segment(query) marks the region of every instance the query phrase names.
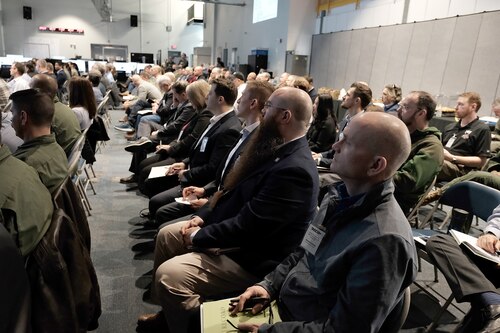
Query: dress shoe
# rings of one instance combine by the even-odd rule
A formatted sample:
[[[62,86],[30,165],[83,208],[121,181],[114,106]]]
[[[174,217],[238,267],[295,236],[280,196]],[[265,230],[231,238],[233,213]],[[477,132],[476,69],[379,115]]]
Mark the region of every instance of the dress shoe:
[[[142,315],[138,318],[137,325],[137,332],[161,332],[168,333],[169,331],[168,326],[164,317],[161,311],[154,314],[148,314]]]
[[[122,178],[120,179],[120,183],[125,184],[136,183],[137,181],[137,176],[134,174],[130,175],[132,176]]]
[[[483,325],[479,333],[496,333],[500,332],[500,305],[490,305],[480,310],[482,319]]]
[[[476,332],[480,329],[481,325],[480,327],[481,322],[479,312],[476,308],[471,308],[469,311],[459,323],[455,328],[452,333],[465,333]]]
[[[145,137],[141,137],[141,138],[134,142],[128,145],[124,148],[126,151],[134,153],[142,150],[146,150],[146,151],[152,147],[153,146],[153,142],[147,138]]]
[[[115,125],[114,128],[115,129],[119,131],[125,132],[127,133],[131,133],[135,132],[135,129],[127,123],[124,123],[120,125]]]

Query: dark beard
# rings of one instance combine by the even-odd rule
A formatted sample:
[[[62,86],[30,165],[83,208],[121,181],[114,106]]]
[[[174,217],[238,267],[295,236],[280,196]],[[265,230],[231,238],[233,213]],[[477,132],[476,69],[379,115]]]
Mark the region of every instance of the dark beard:
[[[270,119],[267,121],[263,120],[257,130],[258,132],[254,134],[245,147],[244,151],[236,162],[234,166],[225,179],[224,184],[224,190],[228,191],[234,189],[238,183],[258,168],[263,164],[275,158],[278,147],[284,143],[284,139],[282,138],[274,119]]]

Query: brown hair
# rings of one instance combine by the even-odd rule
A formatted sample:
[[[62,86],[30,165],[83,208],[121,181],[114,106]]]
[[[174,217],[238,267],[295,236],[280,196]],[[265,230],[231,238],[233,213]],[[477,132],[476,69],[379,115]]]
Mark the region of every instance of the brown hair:
[[[363,109],[367,107],[371,102],[372,96],[372,92],[368,85],[362,82],[354,82],[351,86],[351,88],[355,88],[353,95],[354,99],[359,97],[361,101],[361,106]]]
[[[480,109],[481,105],[481,99],[479,94],[475,92],[465,92],[461,94],[460,93],[459,97],[463,97],[468,99],[468,103],[471,104],[476,104],[476,112]]]
[[[245,90],[248,90],[251,97],[256,99],[260,110],[264,109],[264,105],[274,91],[274,88],[272,84],[266,81],[251,81],[247,83]]]
[[[215,92],[216,96],[222,96],[224,99],[226,104],[229,105],[233,105],[236,100],[237,96],[237,90],[235,86],[232,81],[224,78],[216,78],[210,83],[215,86]]]
[[[92,86],[89,80],[85,78],[79,77],[72,77],[69,82],[68,88],[69,94],[69,106],[72,108],[76,106],[81,106],[87,110],[91,119],[95,118],[96,112],[96,102],[95,97]]]

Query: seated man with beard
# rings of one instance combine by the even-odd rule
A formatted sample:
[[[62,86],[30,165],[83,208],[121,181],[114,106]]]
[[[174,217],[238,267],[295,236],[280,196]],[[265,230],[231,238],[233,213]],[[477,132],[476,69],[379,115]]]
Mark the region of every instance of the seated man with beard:
[[[163,310],[157,314],[140,316],[138,323],[138,331],[145,332],[168,328],[170,332],[182,333],[199,324],[192,320],[199,318],[199,307],[204,298],[239,291],[258,281],[268,273],[298,246],[309,223],[315,215],[318,192],[318,175],[305,136],[312,111],[312,103],[307,93],[294,88],[287,87],[275,91],[264,105],[264,115],[257,133],[250,140],[239,160],[224,181],[224,191],[217,194],[190,220],[169,225],[161,229],[156,239],[152,295],[161,305]],[[238,248],[235,252],[219,255],[210,255],[205,252],[214,248]],[[195,248],[197,252],[191,252],[191,247]]]

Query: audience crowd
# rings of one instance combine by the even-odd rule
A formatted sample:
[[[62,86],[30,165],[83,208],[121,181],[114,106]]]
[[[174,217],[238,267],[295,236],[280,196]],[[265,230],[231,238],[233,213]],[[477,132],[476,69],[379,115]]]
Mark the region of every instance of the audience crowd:
[[[9,82],[0,81],[0,108],[3,112],[0,134],[0,233],[13,239],[5,244],[6,251],[19,253],[20,262],[36,261],[59,216],[58,197],[72,173],[69,162],[79,148],[86,164],[95,162],[96,141],[107,135],[102,118],[110,107],[124,112],[115,127],[129,141],[124,150],[131,153],[130,173],[119,181],[149,198],[148,207],[139,212],[144,227],[156,230],[151,291],[152,301],[162,307],[158,313],[139,315],[137,332],[200,332],[200,305],[207,300],[240,295],[229,309],[233,315],[249,307],[244,303],[257,296],[263,302],[251,307],[254,314],[276,299],[282,323],[240,324],[239,330],[253,332],[381,332],[400,316],[406,290],[416,278],[418,258],[408,216],[420,202],[431,203],[456,183],[472,180],[500,190],[500,120],[493,130],[477,116],[482,104],[480,94],[470,91],[459,94],[454,111],[457,120],[440,129],[433,126],[437,105],[430,91],[404,91],[395,84],[386,84],[380,96],[374,96],[369,84],[358,80],[345,89],[316,88],[311,77],[283,73],[274,79],[268,71],[245,73],[229,71],[219,57],[215,66],[191,66],[184,52],[177,63],[170,57],[163,66],[150,65],[119,83],[115,66],[96,62],[85,76],[74,63],[39,59],[29,64],[16,62],[11,65]],[[470,302],[472,307],[460,326],[461,332],[500,332],[500,281],[497,269],[463,251],[449,235],[432,236],[426,245],[430,255],[447,280],[458,302]],[[500,202],[477,245],[495,255],[500,251]],[[74,304],[80,330],[95,329],[97,318],[80,313]],[[90,244],[85,243],[85,224],[77,221],[83,255],[90,259]],[[0,328],[19,326],[20,308]],[[15,294],[4,285],[1,290],[21,305],[24,293]],[[500,117],[500,98],[492,103],[492,115]],[[95,313],[100,313],[100,304],[92,303]]]

